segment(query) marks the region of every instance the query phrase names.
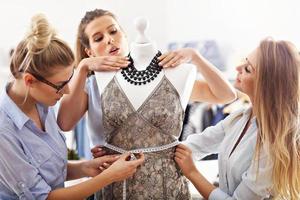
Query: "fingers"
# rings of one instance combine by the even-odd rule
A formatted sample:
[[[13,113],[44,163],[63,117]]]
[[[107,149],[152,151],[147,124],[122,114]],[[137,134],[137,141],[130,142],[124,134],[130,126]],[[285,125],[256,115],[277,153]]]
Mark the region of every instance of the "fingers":
[[[122,154],[119,159],[125,161],[129,159],[127,158],[129,158],[131,153],[129,152],[125,152],[127,153]]]
[[[102,157],[99,159],[103,159],[101,160],[105,163],[112,163],[119,159],[121,157],[118,155],[107,155]]]
[[[173,61],[170,66],[171,67],[175,67],[179,65],[183,62],[182,59],[182,57],[180,56],[176,56],[173,60]]]
[[[103,164],[99,166],[99,168],[101,171],[101,172],[109,168],[111,165],[110,163],[104,162],[105,163],[101,163]]]
[[[136,167],[142,164],[145,160],[144,154],[143,153],[139,153],[139,155],[138,159],[131,161],[130,162]]]
[[[128,59],[128,57],[111,56],[110,56],[106,57],[105,56],[104,63],[104,64],[109,65],[115,67],[124,67],[128,66],[129,62],[130,63]]]
[[[101,146],[99,145],[96,146],[91,149],[91,153],[97,153],[97,152],[102,150]]]
[[[98,152],[93,154],[93,157],[96,158],[104,156],[106,153],[107,152],[103,150],[103,151]]]
[[[121,67],[121,68],[123,67],[127,67],[130,62],[125,58],[121,57],[106,57],[103,62],[104,65],[108,65],[109,66],[118,68]]]
[[[192,152],[187,146],[183,144],[180,144],[176,146],[176,149],[182,149],[187,151],[191,153]]]
[[[164,59],[169,53],[168,51],[167,53],[165,53],[158,57],[159,62],[160,61]]]
[[[165,68],[171,67],[175,67],[180,64],[184,62],[184,58],[181,54],[176,51],[172,52],[171,52],[164,54],[158,58],[162,61],[159,64],[159,65],[164,67]]]
[[[105,155],[106,153],[106,151],[102,148],[100,147],[102,146],[95,146],[95,147],[91,149],[91,151],[93,155],[94,158],[97,158]]]
[[[179,152],[175,152],[175,158],[184,159],[188,156],[187,155]]]
[[[143,153],[139,153],[139,155],[137,159],[135,160],[130,160],[130,157],[131,153],[129,152],[125,152],[127,153],[122,154],[119,159],[124,161],[128,161],[126,162],[130,163],[131,166],[135,168],[140,165],[145,161],[145,158]]]
[[[102,172],[110,167],[111,165],[107,163],[103,163],[100,167],[99,165],[99,168],[101,171]]]
[[[174,52],[170,52],[166,54],[167,55],[162,56],[161,55],[162,59],[159,63],[159,65],[164,67],[164,68],[168,66],[169,65],[171,64],[169,62],[176,56]]]
[[[91,64],[90,65],[91,70],[98,71],[115,71],[128,66],[130,62],[128,61],[128,57],[114,56],[103,56],[99,57],[94,57]]]
[[[185,159],[193,157],[192,156],[192,152],[189,148],[182,144],[180,144],[176,147],[175,158],[181,159]]]
[[[105,169],[103,166],[99,166],[99,169],[102,173]]]

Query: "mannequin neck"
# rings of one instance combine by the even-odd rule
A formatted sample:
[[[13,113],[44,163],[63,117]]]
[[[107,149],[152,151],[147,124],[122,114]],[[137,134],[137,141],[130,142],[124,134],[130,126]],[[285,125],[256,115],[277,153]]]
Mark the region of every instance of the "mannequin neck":
[[[145,70],[152,60],[156,54],[157,54],[158,50],[155,44],[153,43],[137,44],[139,43],[132,43],[131,46],[130,54],[132,59],[133,59],[135,68],[139,71],[144,70]]]

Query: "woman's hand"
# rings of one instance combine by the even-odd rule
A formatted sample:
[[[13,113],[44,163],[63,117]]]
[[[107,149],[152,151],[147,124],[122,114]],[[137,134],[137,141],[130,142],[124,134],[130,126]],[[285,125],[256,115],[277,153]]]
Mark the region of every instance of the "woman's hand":
[[[97,158],[105,155],[106,153],[106,152],[102,147],[101,145],[98,145],[94,147],[91,149],[91,152],[94,158]]]
[[[107,173],[111,174],[108,176],[111,177],[113,182],[121,181],[130,177],[136,172],[138,166],[140,166],[144,161],[145,160],[143,152],[142,154],[141,152],[136,160],[134,160],[130,161],[130,153],[123,153],[125,154],[121,155],[119,159],[115,162],[107,169],[102,173]]]
[[[112,165],[112,163],[113,163],[120,158],[120,155],[107,155],[84,162],[82,166],[82,170],[87,177],[93,177],[99,174],[106,169]]]
[[[192,156],[192,152],[189,148],[182,144],[179,144],[176,148],[175,156],[175,160],[177,164],[178,164],[182,171],[185,176],[189,179],[190,179],[191,175],[195,172],[197,172],[197,169],[193,161]]]
[[[165,68],[171,67],[175,67],[183,63],[192,62],[193,60],[193,58],[196,53],[196,52],[194,49],[190,48],[184,48],[177,50],[168,52],[161,55],[158,59],[160,60],[159,65],[164,67]]]
[[[130,62],[128,61],[128,57],[116,56],[102,56],[98,57],[91,57],[83,59],[79,64],[79,66],[83,67],[85,70],[90,71],[116,71],[122,68],[123,68],[127,67]]]

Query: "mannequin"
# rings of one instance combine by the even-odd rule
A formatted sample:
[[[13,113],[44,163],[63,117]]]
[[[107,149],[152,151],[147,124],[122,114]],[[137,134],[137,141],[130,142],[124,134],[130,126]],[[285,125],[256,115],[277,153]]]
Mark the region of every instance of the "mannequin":
[[[155,89],[162,79],[164,75],[172,84],[176,89],[180,97],[182,108],[185,109],[190,97],[196,77],[197,71],[194,65],[184,63],[179,66],[175,68],[171,68],[163,69],[153,81],[144,85],[135,85],[131,84],[125,80],[120,71],[116,72],[100,72],[96,73],[96,77],[98,86],[100,91],[104,91],[104,89],[111,80],[115,75],[118,83],[121,87],[124,92],[134,108],[137,110]],[[145,32],[148,26],[148,23],[146,19],[142,17],[140,17],[135,20],[135,25],[138,32],[138,35],[136,39],[130,46],[130,55],[134,62],[134,66],[138,71],[145,70],[151,61],[158,51],[156,44],[152,41],[146,36]]]
[[[119,153],[131,152],[131,159],[135,159],[135,153],[141,152],[145,153],[146,161],[145,165],[140,168],[132,179],[128,179],[122,183],[117,183],[110,186],[97,194],[97,199],[173,199],[177,198],[182,199],[190,199],[188,185],[184,176],[179,172],[174,159],[174,154],[175,146],[179,144],[178,140],[182,127],[184,109],[190,97],[196,77],[196,67],[189,64],[182,64],[176,68],[162,69],[157,75],[154,79],[144,84],[137,85],[133,84],[126,80],[121,70],[117,72],[99,72],[95,73],[96,79],[101,95],[101,105],[103,113],[104,137],[106,142],[103,148],[108,148],[107,152],[115,151]],[[158,61],[153,61],[154,57],[157,56],[158,50],[155,43],[146,37],[145,32],[147,25],[147,20],[143,18],[138,18],[135,24],[138,31],[137,39],[130,45],[130,56],[133,62],[134,68],[140,73],[154,62],[156,67],[161,69],[158,65]],[[152,193],[145,192],[151,189]]]

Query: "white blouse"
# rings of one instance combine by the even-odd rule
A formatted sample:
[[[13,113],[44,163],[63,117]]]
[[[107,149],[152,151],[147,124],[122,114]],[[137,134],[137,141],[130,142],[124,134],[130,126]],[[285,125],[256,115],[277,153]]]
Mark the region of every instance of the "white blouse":
[[[219,163],[219,188],[213,190],[209,197],[209,200],[232,200],[236,199],[247,200],[265,199],[270,197],[271,192],[271,185],[272,187],[271,177],[272,165],[267,162],[267,156],[264,150],[260,152],[259,160],[259,164],[258,168],[254,159],[254,155],[257,138],[257,128],[256,119],[252,118],[250,121],[250,125],[245,134],[231,155],[230,154],[249,119],[251,112],[251,108],[235,112],[230,115],[213,127],[209,127],[199,134],[190,135],[183,143],[192,149],[194,157],[202,158],[210,154],[215,153],[219,153],[218,165]]]

